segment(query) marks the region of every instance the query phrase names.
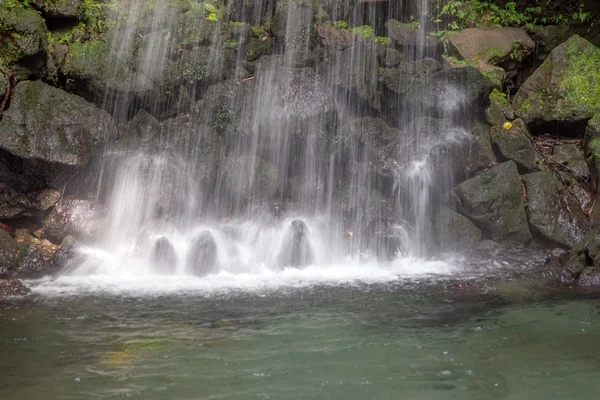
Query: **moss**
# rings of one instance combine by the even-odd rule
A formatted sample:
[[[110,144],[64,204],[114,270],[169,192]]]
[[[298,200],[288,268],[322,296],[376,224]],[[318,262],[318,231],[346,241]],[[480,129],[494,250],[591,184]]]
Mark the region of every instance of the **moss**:
[[[502,107],[508,107],[509,105],[506,94],[501,92],[494,88],[490,95],[490,100],[496,103]]]
[[[58,135],[60,145],[66,148],[68,146],[68,142],[67,135],[65,129],[61,127],[59,130]]]
[[[375,43],[377,43],[381,44],[385,46],[389,46],[391,42],[391,39],[387,37],[384,37],[378,36],[376,37],[375,38]]]
[[[564,116],[574,111],[578,113],[585,114],[591,117],[595,111],[600,108],[600,49],[590,45],[584,45],[585,41],[579,37],[575,36],[568,40],[566,44],[565,60],[567,60],[560,89],[564,94],[558,103],[558,110],[559,115]]]
[[[352,28],[351,32],[364,40],[368,40],[374,38],[374,32],[372,27],[367,25],[361,25],[363,26],[359,26]]]

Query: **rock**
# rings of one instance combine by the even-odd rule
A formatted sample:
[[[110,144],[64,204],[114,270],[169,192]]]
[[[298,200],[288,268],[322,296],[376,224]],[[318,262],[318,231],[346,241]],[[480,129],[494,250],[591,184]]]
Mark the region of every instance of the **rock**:
[[[592,188],[598,193],[600,188],[600,112],[598,112],[589,120],[585,133],[584,150],[590,171]],[[600,219],[600,202],[596,201],[591,216],[592,222],[597,223]]]
[[[579,144],[571,143],[555,145],[552,150],[552,161],[566,167],[570,173],[572,173],[576,178],[586,181],[590,175],[590,170],[584,157],[584,153]]]
[[[480,230],[467,218],[446,207],[443,207],[435,222],[434,226],[438,243],[442,251],[458,251],[477,248],[482,236]]]
[[[282,247],[278,256],[278,264],[282,267],[292,267],[297,268],[306,266],[312,264],[314,261],[314,253],[309,242],[308,236],[309,232],[305,223],[300,220],[293,220],[283,240]]]
[[[494,126],[491,135],[493,144],[496,146],[500,155],[506,160],[511,160],[515,162],[520,172],[524,173],[538,171],[541,159],[533,143],[532,137],[527,126],[523,120],[519,118],[513,121],[510,129],[506,129],[503,125]]]
[[[187,269],[191,274],[201,277],[218,272],[217,260],[218,256],[217,252],[218,250],[217,245],[212,235],[208,230],[201,233],[191,242],[187,257]]]
[[[176,76],[181,76],[186,83],[190,84],[194,84],[201,81],[207,84],[216,83],[226,79],[232,78],[235,74],[236,58],[235,50],[230,48],[224,49],[216,49],[209,47],[196,47],[190,50],[184,50],[181,55],[178,61],[177,72]],[[177,85],[176,77],[172,77],[170,85]]]
[[[417,58],[430,57],[435,57],[442,53],[443,49],[443,45],[441,41],[438,37],[425,34],[418,23],[414,22],[408,23],[403,23],[391,18],[384,24],[387,31],[387,36],[393,40],[396,46],[403,48],[408,48],[413,51]]]
[[[36,245],[29,241],[25,241],[19,245],[19,254],[16,268],[12,272],[10,275],[11,278],[28,279],[35,279],[50,275],[51,275],[57,271],[52,261],[52,255]]]
[[[396,68],[386,68],[381,78],[385,88],[395,97],[401,97],[415,85],[434,73],[440,71],[442,67],[440,63],[430,58],[410,62],[401,62]]]
[[[52,262],[55,269],[60,270],[67,268],[76,266],[84,261],[84,256],[78,252],[78,245],[76,241],[72,237],[68,236],[63,239],[60,248],[54,254],[52,258]]]
[[[590,231],[577,243],[573,247],[569,259],[566,264],[562,279],[563,283],[572,283],[580,274],[583,270],[589,267],[600,267],[600,231],[598,227]]]
[[[328,84],[338,89],[341,98],[347,102],[357,101],[370,108],[377,111],[381,110],[381,100],[378,91],[379,67],[375,46],[371,43],[349,47],[342,50],[331,49],[324,54],[322,64],[318,65],[322,69],[321,73],[326,77]],[[359,107],[359,112],[362,111]]]
[[[598,68],[600,61],[600,50],[579,36],[575,35],[566,42],[555,48],[547,59],[527,80],[519,90],[514,100],[515,112],[529,124],[534,124],[538,126],[553,122],[566,123],[578,123],[589,119],[597,112],[600,101],[600,72]]]
[[[472,116],[477,114],[478,109],[484,110],[489,103],[489,96],[493,88],[492,82],[483,75],[475,68],[468,66],[443,70],[430,76],[410,89],[404,98],[403,104],[404,112],[410,114],[418,111],[423,114],[434,116],[468,115]]]
[[[582,270],[580,274],[576,281],[576,285],[584,287],[600,287],[600,267],[589,267]]]
[[[450,32],[447,36],[448,40],[455,54],[461,59],[481,69],[487,70],[489,66],[495,66],[500,67],[507,71],[512,71],[535,49],[535,43],[523,29],[510,27],[501,28],[486,30],[475,28],[466,29],[454,32]]]
[[[225,162],[224,166],[221,171],[222,176],[219,179],[223,186],[224,193],[231,201],[232,211],[238,211],[243,209],[251,202],[255,203],[260,202],[271,201],[277,192],[281,189],[281,185],[279,173],[276,167],[264,160],[248,156],[240,157],[229,157]]]
[[[32,3],[41,11],[43,16],[47,18],[75,18],[79,16],[81,12],[81,7],[84,3],[84,0],[33,0]]]
[[[107,211],[101,205],[92,200],[86,199],[66,198],[59,201],[44,221],[42,228],[42,237],[56,243],[61,243],[68,235],[77,240],[88,241],[94,238]]]
[[[0,279],[0,299],[11,296],[24,296],[30,293],[31,291],[21,280],[17,279],[7,279],[9,280]]]
[[[154,272],[161,274],[172,274],[176,271],[177,265],[177,256],[173,247],[166,237],[161,237],[155,241],[150,256],[150,264]]]
[[[313,33],[313,27],[315,14],[311,4],[305,4],[301,1],[293,0],[279,1],[275,16],[274,33],[278,40],[282,43],[284,51],[284,57],[294,66],[306,66],[311,64],[314,60],[313,50],[311,44],[311,37]]]
[[[2,44],[0,47],[0,66],[2,70],[7,69],[13,73],[16,80],[20,80],[27,79],[31,76],[41,76],[41,70],[44,66],[46,57],[45,50],[48,32],[44,20],[39,13],[34,10],[20,6],[20,3],[14,7],[9,7],[4,5],[0,9],[0,25],[2,32]]]
[[[528,204],[527,211],[529,223],[533,232],[543,239],[567,248],[571,248],[582,238],[589,228],[589,221],[577,203],[551,172],[537,172],[530,174],[524,175],[523,180],[527,195]]]
[[[0,183],[0,219],[5,220],[15,220],[21,218],[40,218],[47,211],[55,205],[59,200],[61,196],[60,192],[50,189],[34,190],[27,193],[21,193],[6,183]]]
[[[245,58],[247,62],[257,61],[260,57],[265,56],[272,54],[275,42],[273,38],[266,37],[264,38],[252,38],[246,48]]]
[[[6,278],[14,267],[17,259],[17,242],[11,237],[9,233],[0,227],[0,279]]]
[[[390,47],[386,47],[385,51],[384,62],[384,66],[387,68],[393,68],[397,67],[400,63],[408,61],[405,55],[401,52],[396,49]]]
[[[457,186],[455,191],[461,202],[460,209],[462,214],[466,216],[481,229],[484,237],[495,241],[516,244],[526,244],[532,239],[523,202],[521,183],[516,164],[511,160],[479,174]]]
[[[559,25],[551,25],[545,26],[537,25],[527,29],[530,36],[536,43],[536,49],[535,56],[537,60],[544,61],[550,54],[552,50],[569,38],[570,33],[569,26],[565,24]]]
[[[0,124],[0,146],[14,155],[24,159],[32,159],[71,166],[85,165],[100,146],[97,146],[114,130],[114,124],[110,116],[78,96],[72,95],[39,81],[18,83],[15,89],[10,107],[4,114]]]
[[[321,39],[323,46],[330,47],[337,49],[342,49],[356,45],[360,38],[359,36],[354,34],[350,31],[346,29],[336,29],[335,27],[328,25],[317,25],[316,30],[318,35]]]

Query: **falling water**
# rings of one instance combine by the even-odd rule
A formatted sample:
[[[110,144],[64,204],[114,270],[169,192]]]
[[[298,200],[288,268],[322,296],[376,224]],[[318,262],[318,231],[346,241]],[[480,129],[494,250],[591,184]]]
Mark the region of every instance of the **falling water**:
[[[107,87],[104,105],[122,124],[122,132],[105,148],[96,177],[98,198],[108,210],[99,241],[83,249],[65,280],[92,275],[137,279],[161,276],[203,276],[206,283],[215,276],[272,279],[280,270],[304,280],[315,276],[368,278],[373,276],[389,278],[405,273],[454,271],[448,264],[432,261],[440,255],[433,226],[438,211],[447,203],[454,178],[451,169],[440,164],[439,149],[465,146],[471,137],[459,90],[449,85],[442,94],[435,120],[420,108],[402,108],[402,97],[383,94],[378,86],[380,47],[372,38],[364,39],[347,31],[339,37],[332,36],[332,21],[344,21],[348,27],[369,26],[377,36],[386,36],[384,22],[390,18],[419,23],[416,41],[404,50],[409,62],[415,62],[417,75],[428,76],[432,57],[440,59],[425,43],[430,17],[428,1],[319,1],[320,7],[304,1],[277,2],[270,0],[207,2],[222,11],[211,21],[205,3],[193,1],[183,16],[170,1],[123,0],[120,13],[115,13],[116,33],[112,38],[111,68],[117,82],[124,66],[135,73],[129,78]],[[248,50],[251,43],[269,48],[260,59]],[[317,40],[328,42],[329,46],[314,46]]]

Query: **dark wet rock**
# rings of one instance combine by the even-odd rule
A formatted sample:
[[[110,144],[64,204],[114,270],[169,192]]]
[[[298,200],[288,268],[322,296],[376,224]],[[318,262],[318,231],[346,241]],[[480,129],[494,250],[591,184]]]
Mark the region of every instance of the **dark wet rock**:
[[[195,238],[191,243],[186,260],[187,269],[189,273],[198,276],[204,276],[218,272],[217,258],[218,256],[217,252],[218,250],[217,245],[212,234],[208,231],[204,231]]]
[[[400,63],[408,61],[406,56],[398,50],[390,47],[386,47],[385,51],[384,60],[384,66],[387,68],[393,68],[397,67]]]
[[[493,88],[493,83],[483,75],[475,68],[469,67],[452,68],[441,71],[434,74],[412,87],[410,91],[406,93],[403,103],[406,111],[413,112],[417,110],[422,114],[434,116],[455,115],[462,112],[466,115],[478,115],[479,109],[484,110],[489,103],[489,96]]]
[[[600,267],[600,230],[596,228],[590,231],[572,248],[570,256],[566,264],[564,272],[561,280],[564,283],[571,283],[578,278],[579,274],[585,269],[589,267]]]
[[[384,24],[387,31],[387,36],[391,38],[396,46],[403,48],[421,48],[424,56],[435,56],[439,54],[443,51],[443,45],[441,41],[438,37],[427,35],[420,27],[418,23],[403,23],[393,19],[390,19]]]
[[[600,95],[597,88],[600,84],[600,72],[598,68],[600,61],[600,49],[575,34],[566,42],[555,48],[546,60],[527,80],[519,90],[514,100],[515,112],[529,124],[541,125],[554,122],[565,123],[576,123],[584,121],[592,117],[597,110],[600,103]]]
[[[324,46],[339,49],[343,49],[354,45],[359,41],[359,37],[346,29],[336,29],[335,27],[328,25],[318,25],[316,28],[317,33],[320,38],[322,43]]]
[[[301,1],[291,0],[279,3],[276,11],[275,18],[274,31],[275,35],[282,43],[286,58],[295,66],[305,66],[311,64],[314,60],[314,55],[311,43],[313,28],[315,14],[311,4],[305,4]]]
[[[551,172],[537,172],[531,174],[523,175],[523,181],[526,189],[528,205],[527,210],[529,223],[533,232],[544,240],[569,248],[575,245],[589,229],[589,222],[587,217],[582,211],[577,202],[570,195],[564,187]]]
[[[169,240],[165,237],[161,237],[154,242],[150,256],[150,264],[154,272],[161,274],[172,274],[176,271],[177,263],[177,256],[174,249]]]
[[[594,288],[600,287],[600,267],[589,267],[582,270],[575,283],[579,286],[586,287],[596,287]]]
[[[461,250],[476,248],[481,240],[482,235],[480,229],[476,226],[467,218],[444,206],[438,215],[434,226],[438,243],[442,251],[463,251]]]
[[[191,84],[202,81],[208,84],[218,82],[222,80],[231,78],[235,75],[236,55],[234,49],[216,49],[208,47],[199,47],[183,51],[178,62],[178,73],[186,83]]]
[[[19,254],[16,267],[10,274],[10,278],[31,279],[35,279],[54,274],[56,272],[56,268],[52,261],[52,255],[37,245],[29,241],[25,241],[19,244]]]
[[[14,268],[17,258],[17,243],[9,233],[0,227],[0,279],[4,279],[8,276],[10,271]]]
[[[505,27],[505,28],[489,29],[470,28],[455,32],[450,32],[447,36],[449,42],[454,52],[459,58],[485,70],[487,66],[497,66],[502,68],[507,71],[515,70],[518,65],[535,49],[535,43],[522,28]]]
[[[327,78],[327,82],[338,90],[345,101],[351,100],[357,101],[375,110],[381,110],[381,101],[378,89],[379,67],[375,45],[370,43],[348,47],[342,50],[337,50],[331,49],[324,54],[322,64],[320,65],[321,71]]]
[[[527,126],[523,120],[519,118],[511,122],[506,121],[505,123],[494,126],[491,134],[492,140],[502,158],[506,160],[511,160],[515,162],[520,172],[525,173],[539,170],[541,158],[534,145],[532,137]]]
[[[78,264],[84,261],[84,257],[78,250],[78,244],[76,240],[69,236],[67,236],[62,241],[59,249],[53,254],[52,258],[52,262],[54,266],[57,270],[66,269],[64,268],[74,267]]]
[[[297,268],[306,266],[312,264],[314,261],[314,253],[310,245],[308,237],[309,233],[308,228],[304,222],[300,220],[293,220],[283,240],[282,247],[278,256],[278,264],[282,267],[293,267]]]
[[[0,51],[0,61],[4,69],[8,68],[14,75],[17,80],[27,79],[31,76],[40,76],[45,65],[46,56],[45,51],[48,31],[41,15],[34,10],[17,5],[10,7],[1,4],[0,9],[0,25],[2,32]]]
[[[409,62],[402,62],[394,68],[386,68],[381,78],[385,88],[395,96],[402,96],[410,90],[413,86],[434,73],[440,71],[442,68],[441,64],[435,60],[430,58]]]
[[[275,42],[273,38],[266,37],[264,38],[252,38],[246,48],[245,57],[246,61],[250,62],[258,60],[260,57],[265,56],[272,54]]]
[[[0,298],[12,296],[23,296],[29,294],[31,291],[21,280],[17,279],[10,279],[6,280],[4,279],[0,279]]]
[[[42,229],[42,237],[50,240],[55,243],[61,243],[67,236],[71,236],[77,240],[90,240],[94,238],[99,228],[106,211],[101,205],[94,201],[89,199],[66,198],[59,201],[44,221]]]
[[[460,208],[461,212],[477,225],[482,231],[485,238],[489,238],[495,241],[516,244],[526,244],[532,239],[527,220],[527,216],[524,206],[520,177],[515,163],[510,161],[499,165],[487,171],[481,173],[457,186],[455,190],[461,202]]]
[[[55,205],[59,200],[61,196],[60,192],[50,189],[35,190],[27,193],[21,193],[6,183],[0,183],[0,219],[5,220],[15,220],[21,218],[39,218],[47,211]]]
[[[248,156],[230,157],[225,160],[224,166],[221,171],[220,181],[222,182],[225,193],[223,193],[231,202],[232,211],[242,209],[250,202],[263,202],[272,200],[276,193],[281,189],[281,185],[279,173],[276,167],[269,163],[261,159]]]
[[[536,47],[535,56],[537,60],[544,61],[550,54],[552,50],[569,38],[570,33],[569,26],[565,24],[553,25],[544,26],[538,25],[528,28],[528,35],[535,41]]]
[[[84,3],[84,0],[33,0],[32,2],[41,12],[44,17],[49,18],[77,18],[81,13],[81,8]]]
[[[583,151],[581,147],[578,143],[566,143],[555,145],[552,150],[552,161],[565,167],[568,173],[573,174],[576,178],[586,181],[590,176],[590,171],[587,163],[585,159]]]
[[[114,130],[114,123],[108,114],[81,98],[50,86],[40,81],[18,83],[15,89],[10,108],[5,112],[0,123],[0,139],[1,147],[18,157],[71,166],[78,166],[86,164],[95,152],[100,148],[99,144]]]

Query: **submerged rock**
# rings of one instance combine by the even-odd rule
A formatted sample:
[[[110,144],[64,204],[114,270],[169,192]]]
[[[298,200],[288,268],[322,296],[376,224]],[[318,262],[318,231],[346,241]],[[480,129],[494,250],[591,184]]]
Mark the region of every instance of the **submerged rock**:
[[[217,260],[218,256],[217,252],[218,250],[217,245],[212,234],[208,231],[204,231],[197,236],[191,243],[186,260],[186,267],[188,272],[194,275],[201,277],[218,272]]]
[[[283,244],[278,257],[278,264],[282,267],[286,267],[290,266],[295,268],[302,267],[312,264],[314,261],[314,253],[310,245],[308,238],[309,231],[305,223],[300,220],[293,220],[283,240]]]
[[[529,223],[534,233],[540,235],[542,239],[569,248],[575,245],[589,229],[589,222],[587,217],[583,212],[576,201],[551,172],[537,172],[530,174],[524,175],[523,180],[527,195],[528,204],[527,211]]]
[[[174,249],[169,240],[165,237],[161,237],[154,242],[150,257],[150,264],[154,272],[161,274],[172,274],[176,271],[177,263],[177,256]]]
[[[481,173],[457,186],[455,191],[461,201],[460,211],[482,229],[484,237],[500,242],[515,244],[526,244],[532,239],[527,220],[527,216],[524,206],[520,177],[515,163],[511,161],[499,165],[487,171]]]
[[[547,59],[527,80],[519,90],[514,100],[514,104],[517,115],[521,117],[529,124],[541,125],[552,122],[573,123],[584,121],[590,118],[597,112],[600,101],[600,68],[600,49],[579,36],[575,35],[566,42],[555,48]]]

